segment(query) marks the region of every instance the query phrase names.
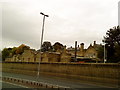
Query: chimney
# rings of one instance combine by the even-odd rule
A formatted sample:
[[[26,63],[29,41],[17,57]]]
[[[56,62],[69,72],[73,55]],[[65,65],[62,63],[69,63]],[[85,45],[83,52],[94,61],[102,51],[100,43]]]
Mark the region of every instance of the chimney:
[[[84,43],[82,43],[80,44],[81,48],[80,46],[80,51],[83,52],[84,50]]]
[[[94,41],[94,45],[96,45],[96,41]]]

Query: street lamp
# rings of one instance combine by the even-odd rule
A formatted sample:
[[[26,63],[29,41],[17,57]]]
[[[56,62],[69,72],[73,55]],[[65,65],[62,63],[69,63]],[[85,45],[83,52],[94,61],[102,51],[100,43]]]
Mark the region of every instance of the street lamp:
[[[105,44],[105,39],[104,41],[104,64],[106,61],[106,55]]]
[[[45,17],[49,17],[50,16],[43,14],[45,13],[40,12],[41,15],[43,15],[43,20],[42,31],[41,40],[40,44],[41,42],[40,47],[40,58],[38,68],[38,74],[37,74],[39,78],[40,70],[40,62],[42,59],[41,51],[42,47],[43,37],[44,29]]]

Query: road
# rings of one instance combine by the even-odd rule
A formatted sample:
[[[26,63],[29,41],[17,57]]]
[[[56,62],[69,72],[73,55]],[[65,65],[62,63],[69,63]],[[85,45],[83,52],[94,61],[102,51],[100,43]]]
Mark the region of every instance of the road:
[[[2,81],[1,83],[0,81],[0,85],[2,82],[2,88],[28,88],[28,87],[20,85],[14,84],[15,83],[6,82]]]
[[[42,76],[42,75],[38,78],[35,77],[37,76],[31,76],[19,74],[7,73],[5,73],[5,72],[1,74],[4,76],[12,77],[25,79],[29,80],[38,81],[51,84],[56,85],[67,87],[74,88],[74,89],[77,88],[75,89],[80,88],[113,88],[111,87],[105,86],[96,84],[88,83],[86,83],[82,81],[76,81],[78,80],[75,81],[71,79],[60,78],[54,77]],[[3,85],[4,87],[4,82]]]

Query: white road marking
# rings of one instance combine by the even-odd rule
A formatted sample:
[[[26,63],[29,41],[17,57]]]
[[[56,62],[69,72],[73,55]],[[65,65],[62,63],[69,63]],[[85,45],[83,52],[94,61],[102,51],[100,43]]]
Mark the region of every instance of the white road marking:
[[[6,77],[11,78],[24,80],[27,81],[34,82],[38,83],[45,84],[53,86],[55,86],[63,88],[69,88],[71,87],[57,85],[55,84],[51,84],[43,82],[39,82],[26,79],[18,78],[11,77],[5,76],[3,77]]]
[[[0,81],[0,82],[4,82],[12,85],[19,86],[25,88],[30,88],[22,85],[20,85],[8,82],[2,81]]]

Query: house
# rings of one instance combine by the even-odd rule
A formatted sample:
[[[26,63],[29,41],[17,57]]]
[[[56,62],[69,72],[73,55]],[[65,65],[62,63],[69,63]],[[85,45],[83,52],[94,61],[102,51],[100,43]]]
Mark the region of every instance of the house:
[[[62,54],[61,52],[60,62],[71,62],[71,55],[68,51],[67,53],[66,46],[64,46],[63,49]]]
[[[99,47],[103,46],[99,44],[96,44],[96,41],[94,41],[93,46],[91,43],[87,49],[84,48],[84,43],[81,43],[79,48],[78,46],[77,49],[77,57],[82,58],[82,57],[85,58],[90,58],[98,60],[98,51]],[[71,48],[73,47],[69,48],[66,50],[73,55],[72,56],[73,58],[75,55],[75,48]]]
[[[43,53],[42,51],[40,55],[40,53],[39,51],[36,55],[36,62],[39,62],[40,58],[41,55],[41,63],[42,62],[59,62],[60,60],[60,53],[56,52],[45,52]]]
[[[49,52],[50,51],[41,52],[40,54],[40,51],[36,51],[33,49],[25,49],[23,53],[22,54],[14,55],[14,56],[10,58],[6,58],[6,60],[4,61],[9,62],[40,62],[38,61],[43,62],[70,62],[74,59],[75,55],[75,48],[73,48],[71,47],[66,49],[66,46],[61,45],[63,44],[57,43],[53,46],[55,47],[55,51]],[[86,50],[84,47],[84,43],[81,43],[79,48],[79,45],[77,48],[77,58],[81,59],[79,60],[85,59],[83,60],[91,58],[90,59],[98,60],[98,56],[97,58],[98,52],[98,48],[102,45],[96,44],[96,42],[95,40],[93,46],[91,43],[90,45]]]
[[[22,61],[20,62],[34,62],[35,60],[35,50],[31,49],[27,49],[29,50],[24,50],[24,51],[21,56],[20,60]]]

